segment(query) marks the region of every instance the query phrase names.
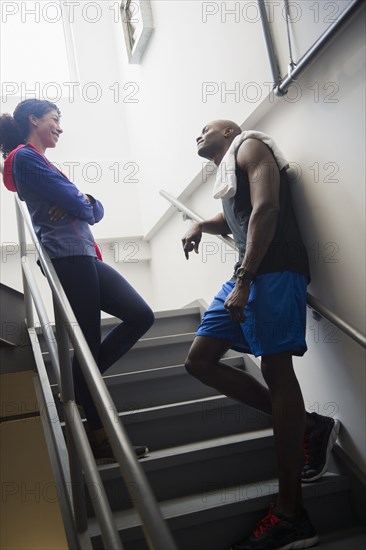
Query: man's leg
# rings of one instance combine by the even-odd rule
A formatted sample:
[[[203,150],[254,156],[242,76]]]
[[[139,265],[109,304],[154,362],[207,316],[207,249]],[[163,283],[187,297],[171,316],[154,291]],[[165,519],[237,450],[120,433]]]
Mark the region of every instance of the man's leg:
[[[305,429],[305,410],[301,391],[293,369],[292,355],[288,352],[262,356],[262,371],[271,397],[273,426],[278,466],[279,492],[276,506],[271,505],[269,512],[258,524],[250,536],[232,546],[232,550],[272,550],[276,548],[305,548],[313,546],[318,542],[319,538],[308,517],[307,512],[303,509],[300,478],[303,461],[302,447]]]
[[[268,414],[271,414],[270,394],[267,388],[261,384],[251,375],[236,368],[220,363],[220,360],[224,354],[233,345],[232,341],[197,335],[190,349],[185,365],[188,372],[197,378],[203,383],[212,387],[224,394],[242,403],[260,410]]]
[[[271,398],[273,426],[278,466],[279,493],[276,511],[288,517],[301,517],[303,509],[302,505],[301,484],[300,476],[303,464],[303,444],[305,429],[305,411],[303,398],[299,384],[293,369],[292,355],[287,352],[263,356],[261,366],[263,375],[268,386]]]

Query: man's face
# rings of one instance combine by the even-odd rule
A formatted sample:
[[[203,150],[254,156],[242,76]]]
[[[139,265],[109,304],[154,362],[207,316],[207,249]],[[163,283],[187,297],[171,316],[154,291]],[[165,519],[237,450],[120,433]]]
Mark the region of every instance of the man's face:
[[[213,160],[214,157],[223,149],[225,142],[225,137],[224,135],[225,129],[215,122],[211,122],[204,127],[200,135],[196,138],[198,155],[209,160]]]

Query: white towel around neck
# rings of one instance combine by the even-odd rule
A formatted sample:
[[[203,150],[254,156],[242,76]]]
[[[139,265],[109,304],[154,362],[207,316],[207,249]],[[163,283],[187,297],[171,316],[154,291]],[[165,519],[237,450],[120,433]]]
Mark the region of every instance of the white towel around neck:
[[[285,167],[288,163],[283,154],[271,137],[261,132],[248,130],[249,131],[244,131],[234,139],[220,164],[217,171],[213,191],[213,197],[216,199],[227,199],[235,196],[237,187],[236,174],[236,152],[237,150],[244,140],[251,138],[257,139],[263,141],[272,151],[280,170]]]

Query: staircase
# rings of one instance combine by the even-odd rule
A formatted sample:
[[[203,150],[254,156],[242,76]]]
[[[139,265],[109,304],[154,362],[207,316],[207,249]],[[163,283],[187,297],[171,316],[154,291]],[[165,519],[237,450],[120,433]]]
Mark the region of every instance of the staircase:
[[[139,343],[124,357],[110,369],[104,378],[118,409],[119,413],[133,444],[147,444],[151,452],[141,462],[166,519],[180,550],[228,550],[233,543],[251,531],[255,523],[260,519],[277,492],[276,465],[270,417],[233,401],[201,383],[186,373],[183,365],[200,319],[200,307],[189,307],[180,310],[156,313],[156,323]],[[349,498],[349,486],[347,477],[339,473],[334,464],[330,471],[317,483],[303,485],[303,490],[306,507],[319,534],[327,535],[336,530],[348,529],[355,525]],[[113,464],[99,467],[125,550],[143,550],[147,549],[137,513],[133,509],[128,491],[117,467]],[[95,550],[103,548],[100,532],[93,514],[92,500],[98,497],[98,489],[94,487],[86,491],[90,532]],[[224,358],[225,363],[250,372],[257,377],[261,376],[258,367],[250,358],[231,351]],[[116,321],[110,319],[103,321],[103,332],[107,333]],[[48,353],[41,342],[45,362],[48,367]],[[50,380],[54,375],[49,367]],[[53,385],[54,394],[59,390]]]

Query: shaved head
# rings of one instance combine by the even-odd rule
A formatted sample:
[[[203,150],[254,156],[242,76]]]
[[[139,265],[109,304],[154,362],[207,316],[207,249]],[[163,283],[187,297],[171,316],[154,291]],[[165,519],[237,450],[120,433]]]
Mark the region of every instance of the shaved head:
[[[234,122],[229,120],[224,120],[218,119],[207,124],[202,130],[201,134],[197,139],[198,155],[213,161],[218,165],[221,160],[235,138],[242,133],[240,126]]]
[[[233,131],[232,134],[233,132],[234,138],[235,137],[243,132],[242,131],[239,125],[232,121],[228,120],[223,120],[219,119],[211,122],[207,125],[212,126],[222,130],[229,129]]]

